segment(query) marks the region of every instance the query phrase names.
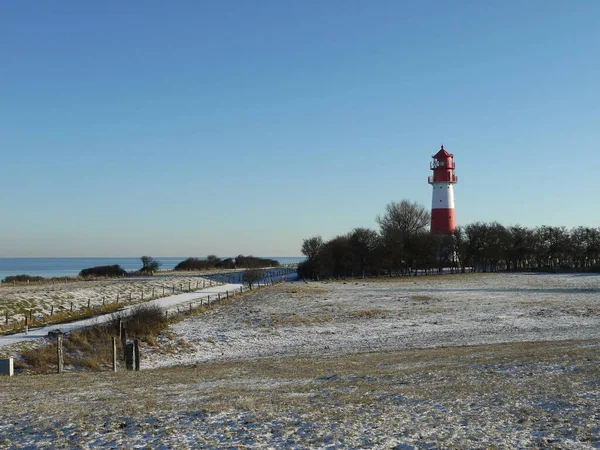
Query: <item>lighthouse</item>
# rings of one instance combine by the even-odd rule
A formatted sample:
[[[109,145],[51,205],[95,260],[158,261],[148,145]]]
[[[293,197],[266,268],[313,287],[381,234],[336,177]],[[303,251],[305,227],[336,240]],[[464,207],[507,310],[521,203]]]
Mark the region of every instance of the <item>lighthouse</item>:
[[[450,234],[456,229],[456,221],[454,199],[453,185],[458,182],[458,177],[454,174],[455,164],[453,160],[454,155],[447,152],[442,145],[440,150],[433,156],[433,160],[430,164],[430,168],[433,172],[433,176],[428,176],[428,183],[432,185],[433,189],[432,200],[431,223],[431,233]]]

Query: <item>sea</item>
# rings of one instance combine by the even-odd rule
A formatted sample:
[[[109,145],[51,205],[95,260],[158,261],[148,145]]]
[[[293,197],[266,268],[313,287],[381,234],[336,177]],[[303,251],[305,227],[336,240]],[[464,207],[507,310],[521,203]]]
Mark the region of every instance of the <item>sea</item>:
[[[21,258],[0,258],[0,281],[9,276],[24,274],[35,276],[40,276],[45,278],[60,277],[75,277],[83,269],[92,267],[117,264],[127,271],[135,271],[142,267],[141,259],[138,257],[81,257],[59,258],[46,257],[42,258],[33,258],[23,257]],[[155,257],[161,264],[160,270],[168,270],[172,269],[180,262],[188,258],[186,257]],[[282,265],[289,264],[295,264],[303,261],[305,257],[265,257],[276,260]]]

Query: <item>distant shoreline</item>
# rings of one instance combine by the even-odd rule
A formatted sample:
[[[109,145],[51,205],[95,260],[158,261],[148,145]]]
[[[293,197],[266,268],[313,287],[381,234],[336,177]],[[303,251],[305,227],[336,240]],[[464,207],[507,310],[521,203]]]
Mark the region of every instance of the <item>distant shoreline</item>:
[[[127,271],[134,271],[141,268],[140,256],[134,257],[13,257],[0,257],[0,281],[6,277],[24,274],[49,278],[76,277],[82,269],[98,266],[118,264]],[[161,264],[161,270],[167,271],[172,270],[180,262],[189,257],[155,257]],[[266,257],[277,260],[281,264],[293,264],[303,261],[305,257]],[[203,256],[197,258],[204,259],[207,257]]]

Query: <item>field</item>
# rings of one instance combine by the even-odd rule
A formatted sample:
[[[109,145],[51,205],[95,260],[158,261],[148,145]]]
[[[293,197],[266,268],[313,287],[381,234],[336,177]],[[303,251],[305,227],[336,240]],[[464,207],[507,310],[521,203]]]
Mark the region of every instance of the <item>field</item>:
[[[78,317],[88,309],[99,310],[112,305],[131,305],[173,293],[185,292],[201,287],[204,282],[207,286],[211,281],[226,281],[228,277],[239,277],[239,273],[219,274],[212,272],[184,272],[178,273],[168,272],[149,277],[141,277],[101,280],[33,283],[29,285],[21,283],[14,286],[10,284],[0,284],[0,331],[8,330],[23,323],[25,315],[31,314],[34,324],[49,320],[51,314],[65,318]]]
[[[200,448],[543,448],[597,448],[600,444],[600,276],[509,274],[462,275],[319,283],[288,283],[254,292],[172,326],[160,340],[159,348],[144,348],[141,373],[71,373],[47,376],[19,376],[1,381],[0,400],[4,405],[0,427],[0,448]]]

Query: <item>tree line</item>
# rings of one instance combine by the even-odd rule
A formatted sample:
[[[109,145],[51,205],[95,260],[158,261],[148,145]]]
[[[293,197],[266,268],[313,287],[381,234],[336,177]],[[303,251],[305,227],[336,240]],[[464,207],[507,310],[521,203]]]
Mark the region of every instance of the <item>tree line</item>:
[[[176,271],[191,271],[215,269],[256,269],[266,267],[279,267],[279,262],[273,259],[250,256],[239,255],[235,258],[228,258],[222,259],[214,255],[210,255],[205,259],[190,257],[177,264],[174,269]],[[128,272],[118,265],[100,266],[87,268],[80,271],[79,276],[84,278],[101,277],[118,277],[144,275],[152,275],[159,270],[162,264],[154,258],[149,256],[141,256],[142,267],[136,271]]]
[[[252,269],[267,267],[279,267],[279,262],[274,259],[240,255],[234,258],[228,258],[222,259],[214,255],[209,255],[206,259],[202,259],[191,257],[179,263],[174,269],[177,271],[203,270],[214,269],[237,269],[241,268]]]
[[[440,272],[444,269],[460,272],[533,271],[559,271],[600,272],[600,228],[586,227],[540,226],[531,228],[519,225],[505,226],[497,222],[477,222],[458,227],[451,235],[436,234],[429,232],[430,212],[423,206],[407,200],[388,204],[384,214],[376,218],[380,229],[359,228],[325,241],[318,235],[303,240],[302,253],[308,259],[299,265],[299,275],[306,278],[318,279],[355,276],[406,275],[436,271]]]

